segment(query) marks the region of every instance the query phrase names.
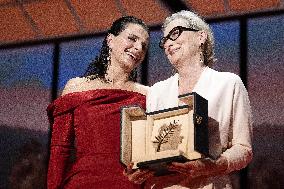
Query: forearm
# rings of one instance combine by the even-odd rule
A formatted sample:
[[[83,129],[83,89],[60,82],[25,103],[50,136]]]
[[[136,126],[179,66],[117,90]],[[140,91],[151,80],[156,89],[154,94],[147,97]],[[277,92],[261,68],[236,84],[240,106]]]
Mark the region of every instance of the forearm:
[[[226,158],[222,156],[220,157],[216,160],[208,160],[208,164],[206,168],[209,171],[204,175],[210,176],[214,176],[221,175],[225,174],[228,166],[228,162]]]
[[[247,166],[250,161],[252,160],[253,154],[252,149],[251,147],[238,144],[231,147],[231,148],[226,150],[222,155],[223,156],[227,159],[228,163],[228,170],[227,168],[226,172],[229,173],[233,171],[239,170]]]
[[[252,149],[252,139],[253,135],[252,122],[252,117],[250,105],[247,92],[240,78],[235,85],[234,92],[231,118],[232,122],[230,126],[231,133],[229,133],[229,141],[227,141],[228,145],[226,151],[223,152],[222,156],[226,157],[228,161],[228,166],[227,173],[234,171],[239,170],[247,166],[252,159],[253,154]]]
[[[48,188],[51,189],[56,189],[60,188],[61,185],[64,178],[65,173],[66,175],[66,170],[73,147],[73,138],[74,132],[73,134],[72,119],[72,114],[68,113],[70,114],[66,114],[56,117],[52,126],[52,131],[50,149],[50,154],[48,168],[48,175],[47,180]]]
[[[48,172],[47,179],[48,189],[56,189],[60,188],[65,170],[66,164],[66,158],[61,157],[60,154],[61,153],[59,149],[55,147],[51,147],[50,154],[50,156],[48,166]]]

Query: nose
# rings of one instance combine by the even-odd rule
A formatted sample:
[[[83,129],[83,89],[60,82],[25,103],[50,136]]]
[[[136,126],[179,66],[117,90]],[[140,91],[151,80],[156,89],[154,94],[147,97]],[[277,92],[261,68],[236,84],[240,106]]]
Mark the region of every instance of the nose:
[[[169,39],[165,41],[164,46],[164,50],[168,49],[169,47],[173,46],[173,42],[175,42]]]
[[[137,41],[134,45],[134,48],[137,50],[141,50],[142,48],[142,44],[141,43]]]

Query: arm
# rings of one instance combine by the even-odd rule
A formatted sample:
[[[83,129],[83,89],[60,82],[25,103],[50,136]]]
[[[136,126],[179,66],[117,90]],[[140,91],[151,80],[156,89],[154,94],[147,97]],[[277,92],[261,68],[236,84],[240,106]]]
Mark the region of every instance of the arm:
[[[250,104],[247,92],[240,78],[238,78],[235,85],[235,89],[233,98],[232,113],[232,136],[231,147],[225,151],[222,155],[228,160],[228,167],[226,171],[228,173],[237,170],[239,170],[247,166],[250,161],[251,161],[253,153],[252,152],[252,118]]]
[[[72,112],[64,112],[59,114],[49,111],[48,112],[51,125],[51,135],[50,150],[50,154],[48,168],[47,184],[49,189],[54,189],[59,188],[62,183],[64,175],[66,171],[73,146],[74,135],[73,124],[73,116]],[[63,91],[62,95],[69,93],[74,92],[74,87],[76,84],[77,78],[68,81]]]
[[[229,143],[228,148],[217,160],[212,160],[208,158],[188,162],[183,164],[181,163],[173,163],[170,169],[187,175],[190,178],[204,177],[208,177],[227,174],[233,171],[238,170],[243,168],[251,161],[252,157],[252,152],[251,141],[252,136],[251,113],[250,106],[247,92],[240,78],[237,79],[234,85],[233,91],[231,113],[230,119],[231,121],[230,125],[231,129],[231,139],[229,139]]]
[[[68,163],[72,148],[73,140],[73,131],[72,124],[73,120],[72,115],[71,113],[65,113],[67,114],[60,115],[55,117],[52,126],[51,140],[50,149],[50,155],[48,169],[48,174],[47,178],[48,188],[50,189],[54,189],[59,188],[62,183],[63,179],[63,177],[67,168]]]

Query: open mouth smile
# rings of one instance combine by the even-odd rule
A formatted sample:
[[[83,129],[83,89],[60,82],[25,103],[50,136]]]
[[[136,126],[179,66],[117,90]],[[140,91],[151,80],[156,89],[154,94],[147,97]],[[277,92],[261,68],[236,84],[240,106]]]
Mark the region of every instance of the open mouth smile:
[[[138,61],[138,56],[131,52],[127,50],[125,50],[126,54],[130,57],[131,57],[131,59],[135,60],[133,61]]]

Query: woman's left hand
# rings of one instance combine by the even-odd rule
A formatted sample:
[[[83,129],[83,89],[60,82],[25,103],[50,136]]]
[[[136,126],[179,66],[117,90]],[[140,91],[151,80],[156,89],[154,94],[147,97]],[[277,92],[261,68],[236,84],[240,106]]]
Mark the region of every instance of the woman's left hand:
[[[124,173],[123,171],[124,176],[128,177],[128,180],[136,184],[141,184],[149,178],[154,176],[154,172],[151,171],[146,169],[142,170],[142,169],[133,170],[132,167],[133,169],[133,163],[132,163],[127,166],[127,167],[124,171]]]
[[[194,178],[202,176],[206,177],[211,176],[215,176],[223,173],[227,168],[227,160],[224,158],[222,157],[217,160],[213,160],[208,158],[195,160],[183,163],[180,163],[174,162],[167,168],[172,171],[176,171],[187,176],[188,177],[193,179]]]

